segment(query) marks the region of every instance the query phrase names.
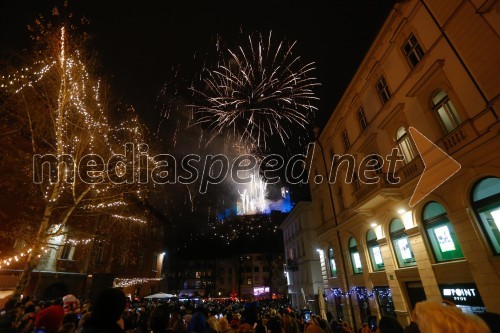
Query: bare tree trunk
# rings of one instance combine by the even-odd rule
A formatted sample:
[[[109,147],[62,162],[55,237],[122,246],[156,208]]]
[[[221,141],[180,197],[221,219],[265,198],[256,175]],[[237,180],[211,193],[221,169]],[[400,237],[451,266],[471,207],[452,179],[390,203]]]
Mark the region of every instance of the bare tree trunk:
[[[37,264],[38,256],[41,252],[41,245],[46,243],[47,239],[52,236],[57,236],[61,234],[64,226],[75,209],[81,201],[91,189],[90,186],[81,193],[73,204],[66,212],[60,222],[59,228],[55,234],[49,235],[47,233],[53,210],[53,205],[46,205],[42,221],[41,220],[40,226],[33,249],[29,255],[27,260],[26,265],[21,274],[13,294],[11,298],[18,300],[28,285],[30,281],[32,273]],[[59,190],[57,186],[55,190]],[[52,193],[59,193],[55,191]]]
[[[36,239],[35,244],[32,250],[29,254],[25,267],[22,271],[15,289],[11,297],[16,300],[19,300],[22,294],[28,285],[30,281],[32,273],[37,264],[38,256],[41,252],[40,244],[42,244],[45,238],[45,234],[48,227],[50,219],[52,215],[53,210],[51,205],[47,205],[45,209],[44,213]]]

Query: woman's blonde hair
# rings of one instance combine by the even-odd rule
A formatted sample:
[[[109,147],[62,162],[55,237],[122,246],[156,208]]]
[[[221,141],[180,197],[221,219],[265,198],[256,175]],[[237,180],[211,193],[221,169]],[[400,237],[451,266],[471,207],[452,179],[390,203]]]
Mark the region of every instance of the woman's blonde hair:
[[[416,322],[419,328],[420,332],[427,333],[454,333],[458,332],[463,333],[490,333],[490,330],[483,320],[477,316],[463,313],[459,308],[453,306],[445,305],[436,302],[424,301],[416,304],[413,314],[413,321]]]

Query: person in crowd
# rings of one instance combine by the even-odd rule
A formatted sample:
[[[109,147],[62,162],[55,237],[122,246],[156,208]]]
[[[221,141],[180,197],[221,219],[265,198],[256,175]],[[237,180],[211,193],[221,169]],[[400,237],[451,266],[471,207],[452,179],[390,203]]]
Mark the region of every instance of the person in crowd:
[[[168,326],[168,332],[171,333],[182,333],[186,331],[186,328],[181,317],[179,310],[175,309],[171,312],[171,315]]]
[[[412,321],[416,323],[420,332],[425,333],[490,333],[490,329],[482,319],[477,316],[463,313],[459,308],[430,301],[424,301],[416,304],[415,308],[412,315]]]
[[[64,324],[63,324],[59,330],[58,333],[73,333],[76,331],[77,325],[74,325],[76,324],[72,322],[68,322]]]
[[[231,331],[231,329],[229,325],[229,323],[226,317],[224,316],[220,318],[219,319],[219,323],[220,333],[227,333]]]
[[[163,333],[167,331],[170,315],[170,314],[168,310],[168,307],[162,304],[160,304],[152,311],[149,319],[150,327],[153,333]]]
[[[500,326],[500,314],[489,312],[484,312],[477,315],[488,325],[488,326],[491,332],[495,332]]]
[[[209,326],[209,332],[216,333],[220,332],[220,330],[217,316],[217,312],[214,308],[213,310],[208,312],[208,317],[207,322]]]
[[[388,316],[384,316],[380,319],[378,327],[380,333],[403,333],[404,331],[403,327],[402,326],[398,321],[398,320],[393,317]]]
[[[319,323],[316,317],[315,316],[311,316],[309,321],[305,322],[304,325],[304,333],[324,333],[324,332],[321,328]]]
[[[70,294],[68,294],[62,298],[63,306],[63,307],[65,314],[71,313],[75,313],[76,314],[80,313],[79,301],[78,300],[74,295]]]
[[[61,305],[52,305],[40,311],[36,316],[34,324],[35,329],[43,329],[45,333],[57,333],[59,329],[62,325],[64,317],[64,310]]]
[[[317,319],[316,317],[318,323],[320,327],[323,331],[323,332],[328,333],[332,333],[331,330],[329,323],[324,319],[318,316]]]
[[[102,291],[98,296],[96,300],[92,305],[92,309],[90,317],[86,321],[82,328],[82,333],[119,333],[123,332],[123,326],[118,325],[120,320],[122,325],[123,325],[122,317],[121,317],[126,305],[126,298],[123,292],[117,289],[110,288]]]
[[[33,302],[29,301],[25,303],[24,308],[24,313],[23,315],[18,322],[17,327],[17,331],[21,333],[30,333],[33,331],[34,327],[34,323],[36,316],[36,307]]]
[[[266,324],[267,332],[268,333],[282,333],[281,321],[280,320],[276,315],[270,317]]]
[[[205,333],[209,330],[208,329],[207,319],[202,309],[197,309],[193,314],[190,320],[187,330],[188,333]]]

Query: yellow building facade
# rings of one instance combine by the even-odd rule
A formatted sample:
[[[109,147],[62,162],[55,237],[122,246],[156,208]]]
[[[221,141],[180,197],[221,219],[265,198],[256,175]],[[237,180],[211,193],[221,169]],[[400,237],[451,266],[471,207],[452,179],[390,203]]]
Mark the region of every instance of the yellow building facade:
[[[498,116],[500,77],[499,9],[496,1],[479,0],[473,1],[409,0],[395,5],[327,123],[317,138],[315,150],[310,166],[310,184],[313,204],[320,222],[314,242],[324,253],[323,260],[328,269],[325,293],[329,309],[337,318],[346,320],[358,328],[372,316],[393,315],[403,324],[409,323],[414,304],[422,299],[453,302],[467,312],[500,312],[500,145]],[[423,160],[409,130],[410,126],[417,130],[461,165],[459,171],[411,208],[409,201],[425,168],[425,155]],[[404,160],[397,162],[393,171],[387,158],[395,147]],[[366,182],[366,174],[380,180],[372,185]],[[425,176],[439,180],[438,172],[428,171]],[[332,166],[335,155],[347,160]],[[363,163],[372,167],[367,171],[358,169]],[[351,161],[355,166],[352,173],[346,168]]]

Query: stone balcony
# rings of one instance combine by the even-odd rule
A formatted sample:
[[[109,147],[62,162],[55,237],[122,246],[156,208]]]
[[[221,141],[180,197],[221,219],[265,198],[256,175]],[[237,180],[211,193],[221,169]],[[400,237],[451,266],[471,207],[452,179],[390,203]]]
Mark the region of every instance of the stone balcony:
[[[467,120],[461,124],[461,125],[438,141],[437,144],[445,152],[450,155],[456,152],[468,144],[476,139],[478,135],[472,124],[471,120]]]
[[[400,181],[399,185],[405,184],[406,183],[412,179],[420,175],[421,175],[425,168],[425,166],[420,156],[421,155],[419,155],[415,157],[415,158],[405,165],[398,170],[397,175],[400,179]]]
[[[375,183],[371,184],[362,184],[352,193],[355,199],[355,203],[353,207],[356,211],[360,209],[370,209],[377,205],[382,201],[388,198],[399,197],[400,195],[398,188],[401,185],[398,183],[394,184],[395,180],[389,181],[391,176],[385,173],[382,173],[378,175],[379,177],[379,181]]]

